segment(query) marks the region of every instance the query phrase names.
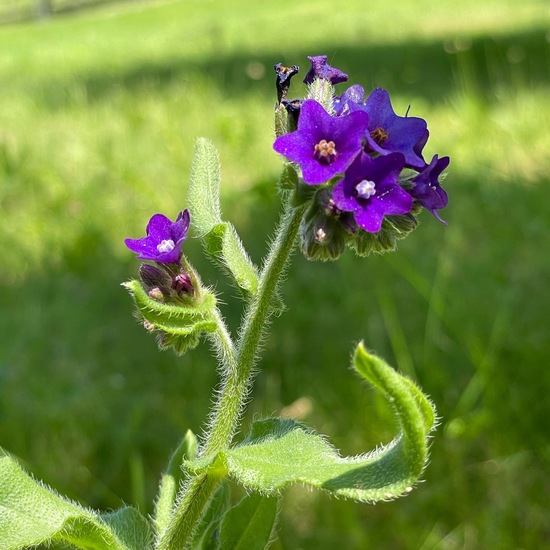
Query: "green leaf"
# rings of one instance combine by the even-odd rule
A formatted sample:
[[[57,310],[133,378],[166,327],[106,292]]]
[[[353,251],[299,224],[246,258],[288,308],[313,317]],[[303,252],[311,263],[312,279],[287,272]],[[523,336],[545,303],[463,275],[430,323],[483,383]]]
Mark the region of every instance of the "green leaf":
[[[138,280],[133,280],[122,284],[133,296],[136,305],[138,309],[140,318],[147,322],[147,329],[158,333],[158,344],[161,349],[174,348],[176,352],[180,354],[197,346],[202,332],[214,332],[217,327],[214,314],[216,300],[212,293],[202,289],[200,298],[191,306],[185,306],[166,304],[150,298]]]
[[[152,544],[152,534],[149,523],[135,508],[129,507],[124,507],[113,512],[107,513],[101,513],[99,517],[106,525],[110,526],[113,531],[124,544],[126,548],[137,549],[144,549],[151,548]]]
[[[194,154],[191,168],[188,201],[191,214],[191,222],[199,235],[205,235],[216,225],[222,223],[220,201],[220,163],[219,156],[215,147],[211,141],[205,138],[196,138]]]
[[[167,468],[162,476],[159,488],[159,493],[155,507],[155,521],[158,533],[162,534],[167,527],[171,519],[174,504],[178,489],[183,478],[183,464],[184,460],[191,460],[195,458],[198,445],[197,438],[191,430],[188,430],[182,441],[171,457]]]
[[[152,539],[149,524],[135,509],[125,508],[111,514],[100,514],[92,510],[86,509],[60,496],[51,489],[29,477],[15,461],[8,456],[1,456],[0,461],[0,539],[3,549],[10,550],[22,549],[29,546],[58,541],[63,541],[87,550],[143,550],[152,547]]]
[[[191,222],[195,230],[203,239],[206,251],[218,265],[228,272],[240,289],[244,291],[246,298],[256,293],[258,285],[258,274],[257,269],[249,258],[235,229],[232,224],[223,220],[221,215],[220,198],[220,164],[218,154],[213,144],[205,138],[198,138],[195,143],[195,151],[191,171],[188,197],[189,207],[191,214]]]
[[[257,292],[258,284],[258,274],[256,269],[249,258],[239,238],[233,225],[228,222],[223,222],[214,226],[204,237],[205,248],[208,254],[231,275],[239,288],[245,291],[245,296],[249,295],[253,295]]]
[[[262,496],[256,492],[243,499],[226,513],[222,520],[219,549],[228,550],[263,550],[268,547],[270,542],[277,517],[278,507],[278,498]]]
[[[354,365],[358,373],[386,396],[394,409],[402,431],[390,443],[365,455],[343,458],[323,437],[291,419],[270,419],[254,422],[251,432],[242,445],[220,453],[210,468],[225,466],[230,474],[246,487],[267,494],[275,493],[290,483],[300,483],[329,491],[337,495],[361,501],[375,501],[391,499],[409,491],[421,474],[426,463],[428,452],[428,434],[433,428],[435,420],[435,410],[425,395],[409,380],[397,373],[381,359],[368,353],[361,343],[355,351]]]
[[[193,545],[194,550],[218,550],[220,542],[220,527],[221,521],[230,506],[230,493],[228,484],[225,479],[217,490],[199,527],[195,536],[195,541]]]

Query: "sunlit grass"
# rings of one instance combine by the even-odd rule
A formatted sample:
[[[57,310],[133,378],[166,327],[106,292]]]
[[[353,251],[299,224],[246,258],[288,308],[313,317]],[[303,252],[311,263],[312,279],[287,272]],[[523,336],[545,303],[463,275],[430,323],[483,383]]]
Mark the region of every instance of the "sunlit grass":
[[[0,27],[0,253],[2,261],[0,334],[0,444],[20,456],[35,473],[68,494],[105,508],[125,502],[151,502],[160,467],[187,427],[200,432],[216,376],[207,353],[199,350],[178,361],[169,353],[158,354],[152,341],[131,318],[131,303],[117,284],[135,273],[136,263],[124,248],[122,238],[141,235],[148,217],[159,210],[173,216],[184,206],[194,137],[211,138],[221,151],[225,216],[235,222],[254,258],[259,259],[276,216],[278,159],[272,151],[273,62],[306,64],[305,55],[325,53],[367,89],[380,85],[389,88],[397,112],[427,118],[431,134],[425,153],[452,156],[446,187],[450,198],[445,227],[424,212],[419,229],[401,244],[396,254],[361,261],[348,255],[336,264],[309,264],[297,256],[285,287],[289,312],[275,321],[250,414],[270,414],[301,399],[308,404],[306,420],[348,454],[363,452],[394,434],[390,411],[351,375],[347,366],[352,344],[361,339],[419,382],[437,404],[442,417],[425,482],[406,500],[371,508],[293,489],[289,494],[279,547],[420,548],[538,548],[547,526],[547,481],[542,466],[548,464],[546,425],[549,412],[541,389],[547,384],[548,322],[546,311],[550,265],[546,252],[550,220],[546,209],[550,139],[548,9],[544,1],[395,2],[367,6],[357,0],[334,7],[332,2],[299,0],[283,10],[280,2],[216,2],[116,2],[47,21]],[[226,292],[212,266],[201,258],[199,245],[191,240],[188,253],[209,283]],[[222,306],[232,327],[241,314],[229,288]],[[297,78],[292,93],[299,96],[304,89]]]

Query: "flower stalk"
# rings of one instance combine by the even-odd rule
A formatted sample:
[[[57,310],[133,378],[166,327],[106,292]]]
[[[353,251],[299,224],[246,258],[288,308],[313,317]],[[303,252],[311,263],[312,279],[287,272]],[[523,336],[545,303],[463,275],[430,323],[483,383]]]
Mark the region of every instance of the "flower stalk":
[[[236,348],[232,346],[232,341],[223,324],[219,325],[219,330],[212,334],[216,347],[221,353],[222,384],[212,415],[212,421],[203,446],[199,453],[200,457],[213,457],[219,452],[228,448],[238,427],[239,422],[254,376],[253,368],[259,354],[260,343],[268,325],[271,308],[276,291],[296,242],[296,238],[304,212],[305,206],[294,208],[287,203],[262,271],[257,295],[246,311]],[[185,485],[174,512],[172,521],[158,547],[161,550],[186,547],[190,542],[209,501],[222,478],[218,473],[202,472],[190,479]]]

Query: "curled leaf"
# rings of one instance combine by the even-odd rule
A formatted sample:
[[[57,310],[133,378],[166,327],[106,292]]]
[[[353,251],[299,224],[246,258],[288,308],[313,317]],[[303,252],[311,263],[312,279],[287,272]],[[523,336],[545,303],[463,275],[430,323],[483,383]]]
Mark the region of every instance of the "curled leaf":
[[[428,451],[428,434],[433,428],[435,420],[435,410],[429,400],[412,382],[395,371],[381,359],[368,353],[360,343],[356,350],[353,361],[356,371],[386,396],[394,409],[401,431],[389,444],[363,455],[345,458],[321,436],[293,420],[276,418],[254,422],[250,434],[242,444],[219,454],[208,468],[226,467],[229,474],[248,488],[267,494],[273,494],[292,483],[300,483],[328,491],[337,495],[360,501],[373,502],[395,498],[410,491],[412,486],[419,478],[427,461]]]
[[[214,332],[217,327],[214,315],[214,311],[216,302],[213,294],[205,290],[201,293],[201,298],[191,306],[185,306],[166,304],[150,298],[137,279],[122,284],[133,296],[138,312],[139,318],[143,320],[147,330],[158,333],[158,344],[161,349],[172,347],[179,355],[195,347],[199,342],[201,332]]]

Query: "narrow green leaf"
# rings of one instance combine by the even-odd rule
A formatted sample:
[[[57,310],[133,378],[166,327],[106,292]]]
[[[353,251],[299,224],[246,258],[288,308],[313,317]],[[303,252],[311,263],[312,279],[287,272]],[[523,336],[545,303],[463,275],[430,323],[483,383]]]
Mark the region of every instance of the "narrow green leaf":
[[[252,493],[244,498],[234,507],[229,510],[224,516],[221,524],[220,549],[227,550],[263,550],[268,547],[270,542],[277,517],[278,507],[278,497],[266,497],[256,493]]]
[[[247,298],[256,293],[258,284],[258,274],[257,269],[249,258],[239,237],[233,225],[223,220],[221,215],[220,198],[220,166],[218,154],[213,144],[205,138],[198,138],[195,143],[195,151],[191,171],[188,199],[192,225],[199,236],[203,239],[206,250],[213,260],[225,270],[244,293]]]
[[[24,472],[16,462],[8,456],[1,456],[0,461],[0,540],[5,550],[16,550],[43,543],[63,541],[87,550],[144,550],[151,547],[152,542],[148,522],[135,510],[126,508],[112,514],[102,515],[63,498],[46,486],[34,480]]]
[[[205,235],[217,224],[222,223],[220,203],[220,163],[217,151],[212,142],[205,138],[198,138],[195,142],[195,150],[191,168],[188,198],[189,208],[191,212],[191,222],[199,235]]]
[[[344,458],[322,437],[293,420],[285,419],[268,419],[255,422],[247,439],[239,446],[221,453],[215,461],[229,469],[229,473],[246,487],[268,494],[274,493],[290,483],[301,483],[329,491],[337,495],[361,501],[375,501],[391,499],[409,491],[422,472],[427,460],[428,449],[427,436],[434,426],[435,414],[433,406],[426,397],[411,381],[400,375],[379,358],[368,354],[361,343],[357,348],[354,358],[354,365],[359,374],[371,383],[387,397],[395,411],[401,430],[391,443],[364,455]]]
[[[258,274],[256,269],[249,258],[233,225],[228,222],[223,222],[214,226],[209,233],[204,236],[205,248],[209,255],[229,273],[233,278],[238,287],[250,295],[255,295],[258,285]]]
[[[170,521],[175,500],[179,486],[183,478],[183,460],[193,460],[196,455],[198,445],[197,438],[191,430],[188,430],[182,441],[171,457],[167,468],[162,476],[159,488],[159,492],[155,507],[155,521],[158,533],[162,533],[167,527]]]

